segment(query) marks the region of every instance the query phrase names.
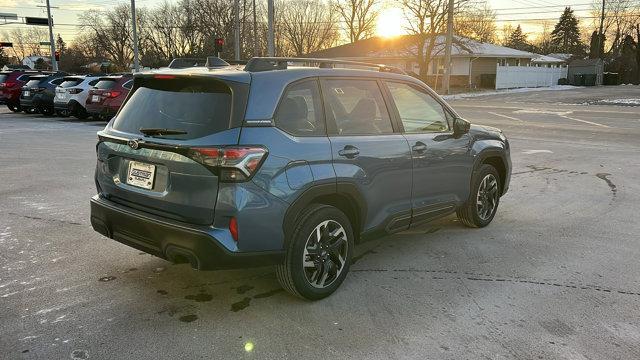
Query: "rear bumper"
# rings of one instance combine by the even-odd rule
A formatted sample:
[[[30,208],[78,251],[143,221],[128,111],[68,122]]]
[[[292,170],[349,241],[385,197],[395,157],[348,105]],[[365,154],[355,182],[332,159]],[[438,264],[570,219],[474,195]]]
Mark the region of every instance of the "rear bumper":
[[[34,103],[33,98],[27,99],[25,99],[21,98],[19,103],[20,103],[21,106],[25,108],[30,108],[35,106]]]
[[[172,262],[189,262],[194,269],[207,270],[242,268],[278,264],[284,260],[284,251],[244,252],[233,252],[224,247],[214,236],[202,228],[191,227],[183,223],[172,221],[125,207],[96,195],[91,200],[91,224],[94,229],[105,236],[129,246]]]
[[[54,110],[59,111],[65,111],[69,110],[70,107],[69,107],[68,103],[66,103],[54,102]]]

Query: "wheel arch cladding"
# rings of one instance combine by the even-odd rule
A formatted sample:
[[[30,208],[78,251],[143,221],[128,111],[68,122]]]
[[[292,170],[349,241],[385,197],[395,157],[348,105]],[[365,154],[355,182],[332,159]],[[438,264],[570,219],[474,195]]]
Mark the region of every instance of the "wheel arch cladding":
[[[353,185],[347,184],[337,184],[334,183],[315,186],[307,190],[296,199],[291,205],[287,211],[283,224],[283,229],[285,236],[285,242],[288,241],[290,234],[294,227],[297,220],[303,213],[306,208],[313,204],[321,204],[334,206],[346,215],[350,222],[357,241],[362,231],[363,220],[366,216],[366,207],[362,196]]]

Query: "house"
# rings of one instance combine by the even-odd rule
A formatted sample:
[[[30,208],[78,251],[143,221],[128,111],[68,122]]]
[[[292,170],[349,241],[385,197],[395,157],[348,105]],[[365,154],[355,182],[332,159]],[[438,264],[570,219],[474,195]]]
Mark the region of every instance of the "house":
[[[463,37],[455,36],[452,47],[451,86],[474,88],[479,87],[495,87],[495,80],[499,67],[515,66],[520,67],[528,67],[533,65],[542,67],[557,66],[554,59],[549,58],[540,63],[534,63],[533,59],[540,59],[540,55],[489,43],[483,43]],[[307,54],[306,57],[339,59],[368,62],[396,66],[408,72],[421,73],[416,57],[416,35],[404,35],[393,38],[387,38],[375,37]],[[432,60],[428,66],[426,79],[422,78],[430,85],[440,87],[444,70],[445,35],[438,35],[432,53]]]
[[[33,56],[27,56],[23,58],[22,63],[23,65],[27,66],[31,69],[36,69],[36,64],[41,58],[43,62],[44,60],[45,67],[50,67],[50,63],[51,59],[49,57],[43,56],[35,56],[31,55]]]

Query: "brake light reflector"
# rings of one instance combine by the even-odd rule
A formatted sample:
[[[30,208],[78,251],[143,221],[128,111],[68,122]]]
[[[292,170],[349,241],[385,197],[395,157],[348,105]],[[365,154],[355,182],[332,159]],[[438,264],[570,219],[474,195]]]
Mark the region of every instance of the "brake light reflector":
[[[68,90],[68,92],[71,94],[77,94],[83,91],[83,89],[77,88],[73,88]]]
[[[120,95],[122,93],[119,91],[108,91],[110,92],[105,92],[102,94],[106,97],[110,98],[114,98]]]
[[[17,84],[15,83],[17,82],[10,81],[6,82],[0,83],[0,87],[9,88],[13,87]]]
[[[237,221],[235,217],[233,217],[230,219],[229,226],[229,230],[233,238],[236,243],[238,242],[238,226]]]
[[[191,158],[204,165],[219,170],[220,181],[233,182],[244,181],[251,177],[258,169],[263,160],[266,156],[267,150],[261,147],[212,147],[210,148],[195,148],[191,149]]]

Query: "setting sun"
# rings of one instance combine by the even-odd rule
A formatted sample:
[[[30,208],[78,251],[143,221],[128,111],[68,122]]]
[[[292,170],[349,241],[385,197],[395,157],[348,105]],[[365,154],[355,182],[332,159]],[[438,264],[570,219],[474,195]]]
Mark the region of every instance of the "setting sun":
[[[401,35],[405,34],[405,30],[403,28],[403,24],[405,20],[401,9],[397,8],[388,8],[381,12],[378,18],[376,29],[376,35],[383,37],[392,37]]]

